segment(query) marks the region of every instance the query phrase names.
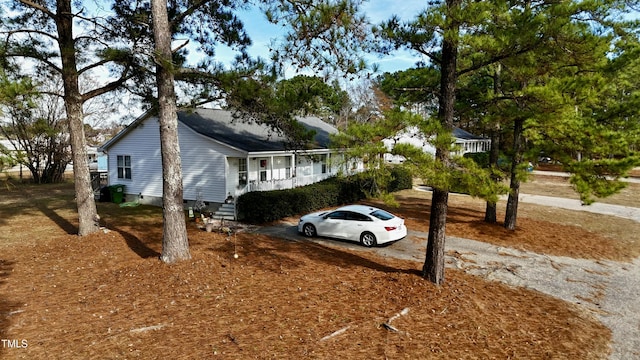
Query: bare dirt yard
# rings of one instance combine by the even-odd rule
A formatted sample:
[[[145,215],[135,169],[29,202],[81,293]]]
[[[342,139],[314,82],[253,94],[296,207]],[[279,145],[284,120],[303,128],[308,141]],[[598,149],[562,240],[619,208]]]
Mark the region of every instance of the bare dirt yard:
[[[247,232],[233,234],[207,233],[188,223],[192,260],[168,266],[157,260],[161,249],[162,218],[160,209],[146,206],[123,208],[111,203],[98,203],[105,230],[82,239],[74,235],[77,226],[71,184],[39,186],[26,185],[4,186],[0,191],[0,359],[85,359],[89,358],[256,359],[291,358],[330,359],[440,359],[460,358],[603,359],[610,353],[611,331],[584,308],[535,291],[501,284],[448,268],[446,283],[440,287],[420,278],[421,263],[378,256],[374,253],[324,246],[312,242],[284,240]],[[630,261],[640,254],[640,246],[636,239],[640,226],[634,221],[521,203],[516,232],[482,222],[484,203],[464,196],[451,195],[447,234],[529,251],[602,261]],[[428,193],[405,191],[397,194],[401,207],[391,210],[405,217],[410,229],[426,230],[430,200]],[[553,189],[564,187],[564,179],[551,178],[555,185],[541,187],[536,192],[553,196]],[[638,184],[632,184],[619,198],[638,193]],[[425,241],[409,238],[401,241]]]

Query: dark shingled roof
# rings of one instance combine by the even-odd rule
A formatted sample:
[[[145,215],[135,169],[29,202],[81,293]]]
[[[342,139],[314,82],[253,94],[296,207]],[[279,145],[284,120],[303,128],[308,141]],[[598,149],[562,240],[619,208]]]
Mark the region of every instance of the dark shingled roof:
[[[280,151],[285,150],[285,138],[265,125],[254,122],[246,122],[239,119],[234,119],[231,112],[226,110],[206,109],[196,109],[192,111],[178,111],[178,120],[198,133],[238,149],[250,152],[273,151]],[[314,148],[328,148],[329,140],[329,134],[337,132],[335,128],[316,117],[300,117],[296,119],[304,126],[316,132],[314,139]]]
[[[486,138],[480,136],[474,135],[466,131],[456,127],[453,131],[453,136],[460,139],[467,140],[481,140]]]

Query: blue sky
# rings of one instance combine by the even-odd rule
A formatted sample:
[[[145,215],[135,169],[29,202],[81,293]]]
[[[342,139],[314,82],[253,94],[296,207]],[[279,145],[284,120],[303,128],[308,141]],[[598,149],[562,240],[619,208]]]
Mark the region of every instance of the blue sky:
[[[240,16],[253,43],[249,50],[249,54],[253,57],[269,58],[269,46],[272,41],[283,35],[281,27],[268,23],[264,14],[256,10],[242,12]],[[406,0],[401,2],[390,0],[373,0],[364,4],[364,12],[369,20],[373,23],[379,23],[389,18],[393,15],[397,15],[402,19],[412,19],[425,7],[425,2]],[[374,63],[378,64],[381,72],[391,72],[411,67],[422,58],[404,51],[395,53],[390,56],[382,58],[374,54],[367,56],[367,61],[370,65]],[[217,54],[217,60],[226,63],[230,63],[236,54],[228,48],[220,47]],[[288,75],[292,75],[295,69],[289,69]]]
[[[241,12],[238,15],[244,23],[246,30],[252,41],[252,45],[248,50],[250,56],[270,59],[269,45],[283,35],[282,27],[270,24],[262,12],[254,8],[254,9]],[[363,4],[363,12],[370,22],[376,24],[384,21],[396,15],[402,20],[412,20],[417,15],[422,12],[427,5],[427,1],[405,0],[369,0]],[[377,54],[371,54],[365,57],[369,65],[378,64],[378,73],[399,71],[413,67],[419,61],[429,62],[414,52],[398,51],[390,55],[382,57]],[[237,53],[223,46],[218,46],[215,60],[230,65],[233,61]],[[295,69],[290,68],[285,70],[285,75],[288,79],[296,74]],[[192,49],[191,54],[194,64],[201,55]],[[310,71],[303,71],[302,73],[310,75]],[[348,88],[351,84],[343,84]]]
[[[256,9],[239,13],[253,44],[249,49],[249,54],[253,57],[260,57],[269,60],[269,46],[273,40],[283,35],[281,27],[268,23],[264,14]],[[371,22],[375,24],[386,20],[396,15],[403,20],[411,20],[425,9],[427,2],[412,0],[369,0],[363,4],[363,12]],[[379,66],[379,72],[392,72],[412,67],[420,60],[428,62],[427,58],[421,58],[418,54],[405,51],[397,51],[389,56],[381,57],[375,53],[366,56],[367,63],[371,65],[375,63]],[[229,64],[235,58],[235,53],[224,47],[219,47],[216,60]],[[626,16],[632,19],[638,18],[638,11]],[[287,72],[287,77],[293,76],[295,70],[290,68]]]
[[[263,13],[255,9],[250,11],[245,11],[239,14],[252,41],[252,45],[249,49],[250,56],[270,59],[269,46],[272,41],[283,35],[281,27],[269,23]],[[371,0],[364,5],[364,12],[372,23],[378,23],[388,19],[393,15],[397,15],[402,19],[413,19],[425,6],[424,1],[406,0],[400,2],[392,0]],[[417,55],[405,51],[395,53],[382,59],[373,54],[367,57],[367,61],[370,65],[376,62],[379,66],[379,72],[392,72],[413,67],[415,63],[422,59]],[[125,113],[135,117],[141,112],[136,103],[130,103],[126,96],[120,109],[113,115],[114,119],[121,119]],[[233,61],[237,53],[223,46],[218,46],[215,61],[230,65]],[[189,45],[192,62],[197,63],[202,54]],[[296,73],[293,68],[289,68],[284,75],[288,78],[293,77]],[[174,47],[179,46],[184,40],[174,42]],[[344,88],[349,88],[352,84],[343,84]],[[310,75],[309,71],[302,73]]]

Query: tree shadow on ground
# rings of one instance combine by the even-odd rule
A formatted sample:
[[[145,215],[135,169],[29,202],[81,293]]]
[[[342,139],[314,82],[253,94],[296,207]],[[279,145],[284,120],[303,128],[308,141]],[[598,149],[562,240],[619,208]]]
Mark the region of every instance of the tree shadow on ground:
[[[46,203],[37,202],[36,206],[42,213],[60,227],[64,231],[69,235],[78,234],[78,227],[62,216],[57,213],[54,208],[49,207]]]
[[[46,216],[50,217],[58,224],[62,224],[61,228],[68,232],[74,226],[56,214],[52,214],[53,209],[75,211],[75,204],[73,201],[73,194],[68,191],[69,186],[65,184],[46,184],[42,185],[26,184],[20,184],[9,186],[0,186],[0,226],[10,224],[12,218],[38,216],[42,213]]]
[[[404,268],[391,266],[386,264],[352,252],[312,242],[306,242],[298,240],[274,238],[267,235],[248,234],[233,241],[228,240],[213,246],[209,246],[206,250],[231,254],[239,254],[244,257],[248,257],[250,261],[246,262],[249,266],[253,266],[276,273],[281,273],[283,268],[296,268],[303,265],[303,261],[297,260],[302,256],[314,261],[319,261],[332,266],[336,266],[348,271],[360,271],[364,268],[386,273],[402,273],[422,276],[421,271],[415,268]]]
[[[144,259],[149,258],[158,258],[161,254],[155,250],[148,246],[148,245],[135,235],[121,228],[114,227],[110,229],[120,234],[125,240],[129,248],[135,253],[139,256]]]
[[[153,248],[162,246],[156,243],[156,239],[162,239],[162,209],[157,207],[146,205],[142,205],[135,207],[121,207],[117,204],[106,202],[98,202],[97,207],[101,217],[101,223],[108,229],[118,233],[124,238],[129,248],[135,253],[142,258],[157,258],[161,254]],[[152,241],[145,241],[145,239],[152,239]]]

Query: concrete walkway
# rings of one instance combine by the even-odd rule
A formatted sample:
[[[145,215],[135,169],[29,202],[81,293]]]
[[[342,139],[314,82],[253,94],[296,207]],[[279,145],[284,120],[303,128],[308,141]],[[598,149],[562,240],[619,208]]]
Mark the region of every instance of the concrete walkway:
[[[640,223],[640,208],[600,203],[597,202],[590,205],[584,205],[578,200],[545,196],[525,194],[519,194],[519,202],[529,203],[572,210],[588,212],[619,217],[633,220]],[[506,195],[500,199],[506,200]]]
[[[580,200],[537,195],[525,194],[519,194],[519,201],[525,203],[529,203],[571,210],[589,212],[598,214],[609,215],[633,220],[640,223],[640,208],[600,203],[597,202],[590,205],[582,205]],[[424,186],[417,186],[413,189],[420,191],[431,191],[431,188]],[[502,200],[507,200],[507,196],[504,195],[499,198]]]
[[[596,202],[590,205],[584,205],[578,200],[526,194],[520,194],[518,201],[573,210],[589,212],[620,217],[640,222],[640,209],[631,207],[607,204]],[[540,175],[564,177],[569,177],[570,173],[534,170],[532,174]],[[632,183],[640,183],[640,178],[630,177],[621,179],[622,181]],[[500,199],[508,198],[505,196]]]
[[[532,172],[533,174],[542,175],[552,176],[567,177],[567,179],[570,175],[570,173],[553,171],[549,171],[533,170]],[[640,183],[640,178],[636,177],[628,177],[626,178],[620,178],[621,181],[632,183]]]

